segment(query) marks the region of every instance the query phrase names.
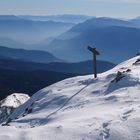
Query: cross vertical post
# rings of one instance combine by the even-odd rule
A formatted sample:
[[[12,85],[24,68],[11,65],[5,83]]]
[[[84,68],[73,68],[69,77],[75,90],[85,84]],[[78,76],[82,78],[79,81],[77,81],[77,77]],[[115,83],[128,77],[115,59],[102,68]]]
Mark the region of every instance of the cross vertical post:
[[[96,59],[96,55],[97,54],[93,53],[93,61],[94,59],[93,64],[94,62],[93,66],[94,68],[93,67],[94,71],[94,78],[97,78],[97,72]]]
[[[94,74],[94,78],[97,78],[97,66],[96,55],[100,55],[100,53],[95,49],[97,48],[91,48],[89,45],[87,49],[91,52],[92,52],[93,56],[93,68]]]

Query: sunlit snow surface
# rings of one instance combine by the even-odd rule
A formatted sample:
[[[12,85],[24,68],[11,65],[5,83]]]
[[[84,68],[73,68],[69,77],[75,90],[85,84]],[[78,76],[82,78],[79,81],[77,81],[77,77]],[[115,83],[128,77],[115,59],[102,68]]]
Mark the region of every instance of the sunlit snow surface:
[[[30,98],[27,94],[19,93],[14,93],[8,96],[4,99],[0,101],[0,125],[6,121],[8,117],[12,114],[15,109],[24,103]]]
[[[27,101],[29,98],[30,97],[26,94],[20,93],[14,93],[8,96],[3,100],[0,102],[2,108],[2,106],[4,106],[8,107],[12,107],[16,108]]]
[[[27,102],[18,108],[11,116],[12,121],[9,126],[0,126],[0,140],[140,140],[140,62],[135,63],[140,57],[140,56],[134,58],[120,64],[113,69],[104,73],[98,75],[97,79],[93,79],[93,75],[83,76],[76,77],[64,80],[41,90],[33,95]],[[118,71],[122,72],[124,77],[117,82],[111,82],[116,76]],[[31,112],[27,112],[28,109]]]

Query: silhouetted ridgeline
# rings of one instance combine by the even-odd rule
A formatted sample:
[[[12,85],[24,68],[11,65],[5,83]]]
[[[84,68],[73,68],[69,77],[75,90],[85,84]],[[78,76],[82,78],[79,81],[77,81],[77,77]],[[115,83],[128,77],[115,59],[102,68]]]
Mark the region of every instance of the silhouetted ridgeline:
[[[54,56],[50,53],[46,51],[30,50],[20,49],[10,48],[2,46],[0,46],[0,54],[1,58],[2,58],[6,59],[4,58],[11,59],[20,60],[34,62],[47,63],[52,62],[56,62],[63,61],[59,59]]]
[[[74,63],[73,63],[55,62],[46,64],[42,63],[37,63],[24,61],[9,59],[0,59],[0,68],[3,69],[19,71],[30,71],[41,70],[50,71],[66,73],[76,73],[80,75],[81,74],[89,74],[93,73],[93,64],[92,60],[80,62]],[[98,60],[97,63],[98,69],[98,73],[100,73],[108,70],[114,67],[115,65],[116,64],[106,61]]]

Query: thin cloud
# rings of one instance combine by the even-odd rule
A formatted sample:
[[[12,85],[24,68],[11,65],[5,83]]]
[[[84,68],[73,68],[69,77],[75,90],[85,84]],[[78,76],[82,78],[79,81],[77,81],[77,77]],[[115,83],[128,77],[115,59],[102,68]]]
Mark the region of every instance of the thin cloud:
[[[89,0],[92,1],[101,2],[105,2],[118,3],[132,3],[133,4],[140,3],[140,0]]]

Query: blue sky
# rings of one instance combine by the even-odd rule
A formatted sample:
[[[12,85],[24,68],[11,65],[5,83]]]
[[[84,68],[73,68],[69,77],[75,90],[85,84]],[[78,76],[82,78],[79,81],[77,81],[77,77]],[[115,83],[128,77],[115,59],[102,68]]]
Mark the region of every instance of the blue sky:
[[[67,14],[80,14],[97,16],[101,16],[118,17],[130,18],[133,17],[140,16],[140,0],[0,0],[0,14],[7,14],[26,15],[48,15]]]

